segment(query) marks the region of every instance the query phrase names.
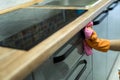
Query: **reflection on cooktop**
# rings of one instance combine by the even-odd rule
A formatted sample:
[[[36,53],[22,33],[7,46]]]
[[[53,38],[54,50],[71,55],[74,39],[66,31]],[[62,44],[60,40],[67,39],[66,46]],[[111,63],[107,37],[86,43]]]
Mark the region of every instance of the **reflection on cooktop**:
[[[49,9],[51,10],[45,9],[23,9],[21,10],[12,12],[7,14],[1,15],[0,16],[0,44],[1,46],[13,48],[18,49],[28,50],[33,47],[37,44],[45,39],[61,28],[75,19],[79,16],[86,12],[85,10],[67,10]]]
[[[101,0],[53,0],[51,1],[47,1],[49,2],[44,1],[41,3],[36,4],[36,6],[53,6],[58,7],[56,6],[63,7],[84,7],[84,8],[88,6],[91,6],[99,2]]]

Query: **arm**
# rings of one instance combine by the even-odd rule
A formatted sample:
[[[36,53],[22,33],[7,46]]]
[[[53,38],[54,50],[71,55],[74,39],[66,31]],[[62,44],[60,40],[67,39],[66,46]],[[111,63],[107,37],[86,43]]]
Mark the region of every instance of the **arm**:
[[[120,40],[110,40],[110,50],[119,51],[120,51]]]

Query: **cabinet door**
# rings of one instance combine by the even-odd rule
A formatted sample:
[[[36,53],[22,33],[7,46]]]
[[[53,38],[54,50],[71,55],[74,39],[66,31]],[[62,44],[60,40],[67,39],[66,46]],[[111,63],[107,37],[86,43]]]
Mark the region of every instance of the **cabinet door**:
[[[120,39],[120,3],[118,3],[118,4],[113,10],[109,11],[108,22],[108,39]],[[114,65],[115,62],[118,55],[118,52],[116,51],[109,51],[107,55],[108,56],[107,59],[107,75],[109,75],[110,71]]]
[[[106,63],[107,59],[107,53],[105,53],[95,50],[93,50],[93,80],[106,80],[106,71],[107,61]],[[98,36],[98,37],[103,38],[107,38],[107,34],[108,24],[108,17],[106,17],[99,25],[93,26],[94,30],[97,32]]]

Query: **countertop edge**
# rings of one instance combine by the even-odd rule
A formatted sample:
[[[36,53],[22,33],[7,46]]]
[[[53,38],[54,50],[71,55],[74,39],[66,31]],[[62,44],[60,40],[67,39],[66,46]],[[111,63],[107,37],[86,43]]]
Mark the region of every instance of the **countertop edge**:
[[[42,0],[32,0],[32,1],[22,4],[12,7],[2,10],[0,10],[0,15],[10,12],[15,11],[15,10],[25,8],[30,6],[36,3],[44,1]]]

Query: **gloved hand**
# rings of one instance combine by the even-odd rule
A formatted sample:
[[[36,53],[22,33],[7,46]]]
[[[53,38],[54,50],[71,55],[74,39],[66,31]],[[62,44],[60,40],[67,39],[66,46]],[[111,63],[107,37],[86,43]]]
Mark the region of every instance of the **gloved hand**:
[[[110,46],[110,41],[106,39],[102,39],[98,38],[96,33],[90,26],[88,29],[93,31],[91,36],[87,39],[87,37],[85,40],[86,44],[90,46],[90,47],[95,49],[99,51],[106,52],[109,50]]]

